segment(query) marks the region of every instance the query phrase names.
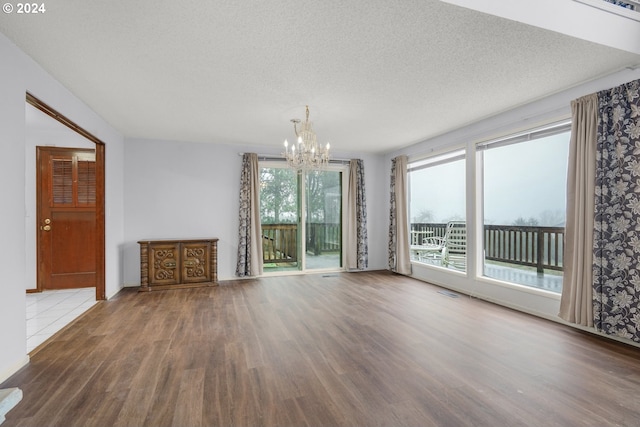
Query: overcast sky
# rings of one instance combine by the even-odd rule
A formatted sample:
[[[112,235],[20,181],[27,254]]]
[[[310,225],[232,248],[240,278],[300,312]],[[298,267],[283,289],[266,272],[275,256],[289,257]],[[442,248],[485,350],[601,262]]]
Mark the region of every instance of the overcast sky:
[[[527,219],[536,218],[541,226],[553,226],[562,225],[566,202],[566,179],[569,133],[557,135],[484,151],[484,211],[485,223],[506,225],[511,224],[520,217]],[[432,212],[434,222],[443,222],[456,218],[461,219],[465,217],[465,197],[464,160],[425,169],[411,173],[411,199],[410,214],[411,220],[421,211],[426,209]]]

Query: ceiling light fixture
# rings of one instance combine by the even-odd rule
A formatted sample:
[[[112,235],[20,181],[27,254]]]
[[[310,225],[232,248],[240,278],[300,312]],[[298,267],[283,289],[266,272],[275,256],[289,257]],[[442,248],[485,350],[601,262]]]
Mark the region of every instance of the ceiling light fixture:
[[[329,154],[330,144],[328,143],[323,147],[317,143],[317,138],[312,126],[312,122],[309,121],[309,107],[306,105],[306,119],[303,123],[298,119],[291,120],[294,126],[294,132],[297,138],[297,142],[290,145],[286,139],[284,143],[285,150],[283,154],[288,164],[293,168],[297,170],[306,170],[321,169],[327,166],[329,159]],[[298,124],[300,124],[300,128],[298,131]]]

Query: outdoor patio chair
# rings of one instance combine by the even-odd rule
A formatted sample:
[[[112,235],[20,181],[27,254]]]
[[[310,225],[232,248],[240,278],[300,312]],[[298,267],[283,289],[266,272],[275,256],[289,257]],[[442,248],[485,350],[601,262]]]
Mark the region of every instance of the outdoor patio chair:
[[[412,230],[411,233],[410,250],[412,259],[424,262],[425,261],[430,261],[437,260],[439,264],[441,258],[445,240],[444,237],[438,236],[434,236],[434,230]]]
[[[451,267],[464,269],[466,265],[466,223],[463,221],[450,221],[447,226],[444,242],[444,246],[442,250],[442,266]]]
[[[466,223],[463,221],[451,221],[447,223],[444,237],[432,236],[423,238],[420,244],[410,244],[411,256],[419,261],[431,262],[435,261],[443,266],[464,269],[466,265]]]
[[[412,255],[419,261],[433,260],[441,258],[445,240],[443,237],[432,236],[430,237],[423,238],[421,244],[412,244],[410,248]]]

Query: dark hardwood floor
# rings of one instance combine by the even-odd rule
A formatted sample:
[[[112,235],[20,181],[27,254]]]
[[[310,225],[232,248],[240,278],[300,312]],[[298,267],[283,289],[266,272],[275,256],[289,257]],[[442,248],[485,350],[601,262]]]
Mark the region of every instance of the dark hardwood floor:
[[[559,426],[640,426],[640,349],[464,296],[453,297],[442,293],[438,287],[386,272],[368,272],[267,278],[224,283],[218,287],[136,293],[135,289],[125,289],[112,300],[101,302],[33,355],[30,364],[2,384],[0,388],[21,387],[24,399],[8,413],[4,426],[277,426]]]

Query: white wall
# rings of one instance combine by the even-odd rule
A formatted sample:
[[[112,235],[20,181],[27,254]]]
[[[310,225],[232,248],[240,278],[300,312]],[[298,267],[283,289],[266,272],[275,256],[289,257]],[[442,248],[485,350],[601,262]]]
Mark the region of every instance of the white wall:
[[[640,70],[625,70],[615,74],[568,90],[538,101],[454,131],[389,154],[385,161],[389,168],[391,159],[397,155],[420,156],[449,147],[466,146],[470,152],[477,142],[520,131],[542,124],[570,117],[570,102],[582,96],[622,84],[640,78]],[[475,260],[473,251],[469,249],[469,258],[467,264],[467,275],[442,269],[418,264],[413,265],[413,277],[451,289],[546,318],[558,321],[559,295],[525,287],[512,286],[480,277],[474,273],[480,268],[481,260]],[[479,228],[475,223],[476,213],[482,208],[475,204],[476,196],[475,164],[473,156],[467,162],[467,212],[468,248],[477,246],[475,236]]]
[[[275,155],[279,154],[265,152],[264,147],[227,145],[222,143],[210,144],[184,142],[131,139],[125,142],[125,230],[126,242],[124,246],[125,264],[124,282],[128,286],[140,285],[139,250],[138,240],[145,239],[218,237],[218,277],[220,281],[235,279],[238,242],[238,205],[240,184],[241,160],[240,152],[254,152]],[[365,162],[365,176],[369,208],[370,269],[385,268],[386,246],[386,231],[379,233],[385,222],[377,207],[382,205],[379,188],[382,178],[378,172],[382,156],[360,156]]]
[[[126,242],[124,246],[125,262],[124,283],[128,285],[140,285],[139,250],[138,239],[188,238],[218,237],[218,279],[223,280],[231,278],[235,269],[234,261],[237,250],[238,202],[241,158],[238,154],[239,149],[228,145],[162,141],[138,140],[132,139],[125,142],[125,230]]]
[[[122,178],[123,163],[122,136],[118,133],[8,40],[4,35],[0,34],[0,123],[0,139],[3,143],[3,154],[0,158],[0,175],[3,183],[2,220],[0,224],[0,234],[3,243],[0,247],[0,269],[3,273],[0,285],[0,339],[2,346],[0,353],[0,381],[4,381],[29,360],[26,351],[26,322],[25,289],[31,281],[36,267],[31,258],[29,246],[34,245],[27,233],[27,201],[32,199],[34,189],[26,187],[26,162],[25,95],[27,91],[53,107],[105,142],[107,151],[106,190],[107,215],[106,220],[107,235],[106,286],[107,295],[114,295],[121,287],[122,269],[117,250],[123,239],[123,219]]]
[[[0,269],[3,273],[0,280],[0,340],[3,348],[0,352],[0,380],[3,380],[28,361],[26,353],[26,320],[24,281],[26,272],[24,230],[25,200],[24,185],[25,181],[24,170],[24,133],[24,110],[26,77],[16,65],[24,60],[20,52],[8,45],[5,38],[0,38],[0,114],[0,138],[3,142],[0,160],[0,176],[3,183],[2,218],[0,222],[0,234],[2,241],[0,248]]]

